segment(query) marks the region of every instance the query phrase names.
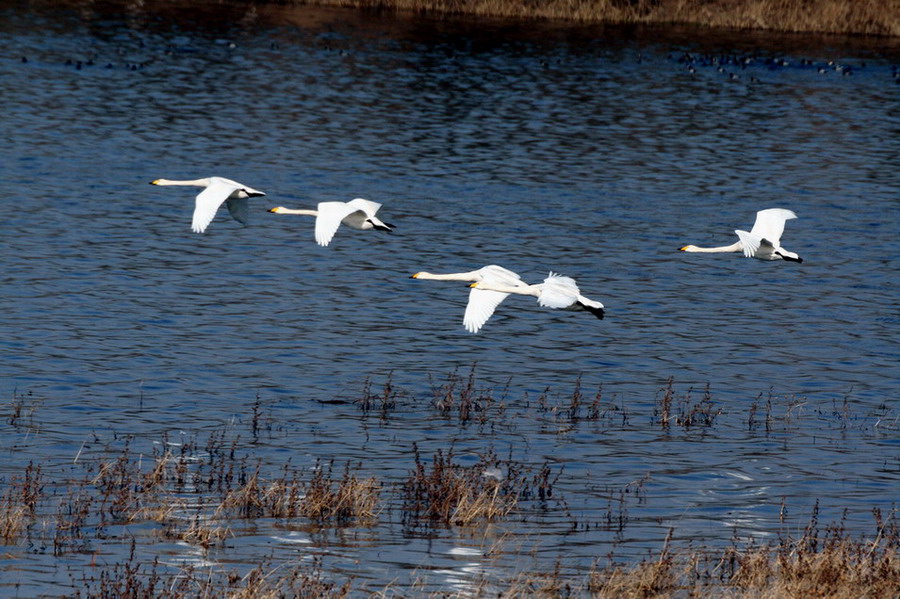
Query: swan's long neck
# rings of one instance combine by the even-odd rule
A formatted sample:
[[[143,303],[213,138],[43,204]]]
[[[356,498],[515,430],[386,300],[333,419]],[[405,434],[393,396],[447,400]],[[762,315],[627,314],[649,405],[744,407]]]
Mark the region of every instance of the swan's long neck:
[[[682,251],[688,252],[711,253],[716,253],[737,252],[742,251],[742,243],[739,241],[731,245],[727,246],[714,247],[710,248],[705,248],[692,245],[688,245],[681,248]]]
[[[426,272],[417,273],[412,277],[417,279],[438,280],[467,281],[475,281],[479,279],[477,271],[471,271],[473,272],[459,273],[437,274]]]
[[[189,180],[178,180],[158,179],[152,182],[153,184],[163,186],[187,186],[208,187],[210,183],[209,178],[201,178],[203,179]]]
[[[304,215],[311,216],[318,216],[318,211],[309,209],[298,209],[281,208],[272,211],[281,214]]]

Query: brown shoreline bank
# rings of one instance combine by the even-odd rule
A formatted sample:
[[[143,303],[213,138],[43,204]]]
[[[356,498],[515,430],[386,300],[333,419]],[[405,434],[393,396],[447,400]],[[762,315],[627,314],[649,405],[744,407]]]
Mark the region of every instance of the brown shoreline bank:
[[[420,13],[434,15],[458,15],[545,20],[550,19],[569,20],[586,23],[647,24],[678,24],[746,30],[867,35],[876,36],[900,36],[900,0],[292,0],[288,4],[299,5],[333,6]]]

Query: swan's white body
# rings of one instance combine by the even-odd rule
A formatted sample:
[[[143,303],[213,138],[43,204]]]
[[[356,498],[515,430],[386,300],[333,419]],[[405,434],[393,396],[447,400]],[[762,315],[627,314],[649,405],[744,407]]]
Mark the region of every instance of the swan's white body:
[[[601,320],[604,316],[604,307],[602,303],[588,298],[582,295],[574,279],[551,272],[548,277],[541,284],[517,286],[512,287],[486,282],[477,282],[469,285],[474,289],[524,295],[537,296],[539,305],[550,308],[572,310],[583,310],[591,313]]]
[[[426,272],[418,272],[410,277],[417,279],[463,281],[489,284],[512,288],[518,288],[527,285],[516,273],[496,265],[490,265],[470,272],[442,274],[434,274]],[[499,291],[482,289],[473,287],[470,292],[463,320],[464,326],[469,332],[477,333],[480,329],[492,315],[499,304],[509,295],[509,291]]]
[[[679,248],[683,251],[692,252],[716,253],[729,252],[743,252],[744,256],[765,260],[782,260],[802,262],[802,258],[780,246],[780,239],[787,220],[797,218],[793,211],[785,209],[773,208],[757,212],[756,220],[753,227],[749,233],[742,230],[734,230],[739,238],[738,242],[728,246],[706,248],[689,245]]]
[[[357,230],[364,230],[375,229],[391,232],[395,226],[382,222],[376,215],[382,204],[361,198],[357,198],[347,202],[332,201],[318,203],[316,210],[298,209],[291,209],[280,207],[269,209],[271,213],[315,216],[315,238],[317,243],[323,247],[328,245],[341,224]]]
[[[187,186],[204,187],[205,189],[196,196],[195,208],[192,223],[192,230],[197,233],[203,233],[213,219],[222,203],[226,203],[229,212],[234,219],[243,224],[247,223],[249,212],[246,200],[251,197],[265,196],[267,194],[226,178],[218,177],[211,177],[194,180],[176,180],[158,179],[151,182],[151,184],[163,186]]]

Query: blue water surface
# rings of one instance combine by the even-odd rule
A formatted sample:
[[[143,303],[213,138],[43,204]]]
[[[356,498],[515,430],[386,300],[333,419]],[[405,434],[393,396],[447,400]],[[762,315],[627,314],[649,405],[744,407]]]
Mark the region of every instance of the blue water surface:
[[[890,514],[900,490],[898,300],[900,114],[897,40],[427,18],[413,15],[215,3],[0,3],[0,174],[8,211],[0,223],[0,394],[6,413],[24,404],[31,417],[0,421],[0,479],[9,484],[32,461],[60,485],[83,476],[82,464],[120,451],[126,439],[137,453],[225,430],[241,453],[275,472],[287,462],[305,471],[321,460],[348,463],[383,482],[386,507],[376,526],[321,532],[236,522],[228,546],[209,552],[144,534],[139,553],[167,564],[250,567],[274,553],[289,561],[317,555],[331,576],[356,576],[355,588],[374,590],[424,579],[431,590],[464,589],[485,572],[498,579],[560,563],[575,576],[612,552],[627,562],[659,548],[671,528],[677,541],[713,545],[801,532],[813,513],[823,522],[843,520],[852,534],[874,535],[873,507]],[[414,445],[424,458],[451,447],[463,466],[494,450],[505,466],[549,467],[556,478],[554,498],[476,533],[448,527],[417,535],[402,525],[396,490],[414,466]],[[477,335],[462,328],[466,283],[411,280],[412,273],[468,271],[498,263],[536,284],[552,271],[576,278],[583,294],[606,305],[606,317],[542,308],[530,297],[509,297]],[[111,534],[69,561],[18,543],[2,549],[0,593],[11,597],[72,592],[91,559],[110,565],[128,557],[129,543]],[[234,179],[268,194],[250,201],[251,219],[245,227],[222,210],[203,235],[189,230],[196,189],[147,185],[156,178],[191,179],[216,175]],[[794,210],[781,243],[804,258],[801,264],[678,252],[682,245],[727,246],[771,206]],[[377,201],[394,234],[341,228],[327,248],[315,245],[312,217],[269,215],[272,206],[303,208],[356,196]],[[479,394],[493,398],[477,423],[435,409],[435,388],[473,372]],[[708,391],[714,424],[663,426],[661,401],[670,378],[677,408],[690,411]],[[385,419],[357,406],[368,382],[377,394],[388,381],[399,395]],[[254,409],[262,409],[267,435],[250,426]],[[501,557],[476,557],[502,537]],[[585,396],[579,412],[570,408],[576,388]]]

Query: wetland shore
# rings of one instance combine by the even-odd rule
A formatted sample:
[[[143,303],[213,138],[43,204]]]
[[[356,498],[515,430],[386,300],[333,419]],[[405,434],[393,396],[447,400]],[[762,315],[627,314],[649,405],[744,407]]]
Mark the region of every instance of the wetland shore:
[[[539,2],[532,0],[294,0],[293,5],[335,6],[413,12],[435,15],[463,15],[502,18],[550,20],[569,20],[584,23],[602,23],[659,25],[674,24],[745,30],[887,36],[900,36],[900,2],[896,0],[862,0],[858,1],[836,0],[548,0]]]

